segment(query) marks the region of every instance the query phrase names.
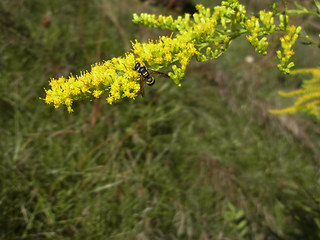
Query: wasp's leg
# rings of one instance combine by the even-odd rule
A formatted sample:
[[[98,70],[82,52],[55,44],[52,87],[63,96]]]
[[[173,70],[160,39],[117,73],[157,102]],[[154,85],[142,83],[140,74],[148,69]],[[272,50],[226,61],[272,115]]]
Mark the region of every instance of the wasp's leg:
[[[140,93],[143,98],[144,96],[144,80],[142,76],[140,74]]]

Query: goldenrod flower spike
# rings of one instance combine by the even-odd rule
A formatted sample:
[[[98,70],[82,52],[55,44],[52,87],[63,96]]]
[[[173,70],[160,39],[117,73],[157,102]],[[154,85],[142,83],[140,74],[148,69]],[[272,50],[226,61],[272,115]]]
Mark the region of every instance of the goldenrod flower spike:
[[[163,36],[156,41],[151,40],[147,43],[141,43],[135,40],[132,44],[132,50],[123,57],[114,58],[105,62],[94,64],[90,71],[82,73],[78,76],[71,76],[67,78],[51,79],[50,84],[51,89],[46,90],[46,103],[53,104],[56,108],[65,105],[70,113],[72,109],[72,103],[77,100],[98,98],[107,93],[107,101],[111,104],[123,98],[135,98],[138,94],[140,89],[139,74],[135,69],[135,64],[139,63],[154,71],[171,66],[171,70],[167,74],[179,87],[185,75],[187,67],[191,59],[195,57],[197,61],[205,61],[216,58],[225,52],[235,38],[243,34],[248,34],[247,39],[256,50],[263,55],[267,53],[268,44],[266,36],[276,31],[288,31],[288,35],[281,39],[283,53],[279,49],[277,53],[280,60],[279,69],[287,73],[294,63],[288,63],[293,54],[292,47],[296,40],[300,29],[294,26],[288,27],[288,19],[286,15],[280,15],[280,23],[278,27],[274,24],[274,12],[261,11],[259,18],[255,17],[247,18],[245,7],[236,0],[221,1],[221,6],[217,6],[212,9],[206,8],[200,4],[196,6],[197,12],[192,15],[188,14],[174,19],[170,16],[158,16],[147,14],[133,15],[133,22],[143,24],[147,26],[168,29],[178,33],[169,37]]]

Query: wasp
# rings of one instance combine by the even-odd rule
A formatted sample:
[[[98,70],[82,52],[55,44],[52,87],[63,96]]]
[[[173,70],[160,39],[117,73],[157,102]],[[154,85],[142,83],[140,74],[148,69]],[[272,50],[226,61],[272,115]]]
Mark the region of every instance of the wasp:
[[[149,71],[147,70],[145,66],[141,66],[141,64],[136,62],[135,69],[140,75],[140,91],[142,96],[144,96],[144,84],[143,86],[144,79],[148,85],[151,86],[155,83],[155,78],[150,75],[151,72],[152,73],[157,74],[167,78],[169,78],[169,76],[167,74],[160,72],[150,70]],[[150,73],[148,72],[150,71]]]

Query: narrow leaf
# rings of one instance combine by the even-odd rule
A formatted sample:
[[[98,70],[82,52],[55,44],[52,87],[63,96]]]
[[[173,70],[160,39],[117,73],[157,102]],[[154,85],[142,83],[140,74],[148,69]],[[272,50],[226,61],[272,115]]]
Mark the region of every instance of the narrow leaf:
[[[319,13],[320,13],[320,0],[314,0],[314,2],[317,8]]]

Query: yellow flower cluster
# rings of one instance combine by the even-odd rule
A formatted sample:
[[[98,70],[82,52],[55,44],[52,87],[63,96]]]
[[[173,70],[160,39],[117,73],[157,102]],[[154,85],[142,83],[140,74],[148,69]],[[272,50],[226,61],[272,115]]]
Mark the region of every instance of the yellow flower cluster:
[[[296,96],[299,98],[295,102],[293,106],[284,109],[276,110],[268,110],[272,113],[277,114],[293,113],[302,112],[306,112],[320,118],[320,68],[312,68],[308,69],[302,69],[291,71],[291,74],[312,74],[313,78],[309,80],[304,81],[302,88],[294,91],[288,92],[284,92],[280,91],[279,94],[285,97],[291,97]]]
[[[250,20],[249,18],[246,22],[246,26],[251,35],[247,36],[247,39],[254,48],[260,53],[264,55],[268,54],[267,53],[268,44],[267,39],[266,37],[261,37],[263,38],[259,39],[258,36],[261,35],[261,31],[259,19],[254,16],[252,16]]]
[[[266,55],[267,53],[268,44],[267,39],[264,35],[268,35],[273,33],[276,31],[287,31],[287,35],[280,38],[281,44],[283,51],[279,50],[277,52],[277,56],[280,61],[278,65],[279,70],[283,72],[289,74],[290,70],[294,65],[294,63],[289,61],[294,54],[292,48],[298,38],[301,27],[297,27],[293,25],[289,26],[288,23],[288,15],[279,14],[279,20],[280,22],[277,28],[274,22],[274,16],[275,12],[259,11],[259,18],[252,16],[250,19],[246,20],[246,24],[245,26],[250,35],[246,36],[251,45],[261,54]],[[260,21],[264,25],[260,27]],[[264,36],[260,40],[258,36]]]
[[[175,38],[162,36],[158,41],[150,41],[147,43],[140,43],[136,41],[133,45],[133,51],[135,55],[139,56],[138,61],[145,62],[154,70],[158,70],[171,64],[175,62],[179,62],[180,68],[175,65],[171,66],[173,71],[168,74],[171,79],[178,85],[180,85],[180,80],[184,77],[188,63],[194,55],[199,55],[199,53],[192,42],[188,36],[181,35],[177,35]]]
[[[93,65],[90,72],[84,72],[75,77],[71,75],[68,79],[61,77],[57,79],[52,79],[49,83],[51,89],[47,90],[46,91],[45,103],[52,104],[57,108],[65,104],[69,112],[73,112],[72,103],[76,100],[99,98],[104,92],[109,91],[109,95],[107,98],[108,103],[112,104],[114,102],[122,98],[126,97],[135,99],[140,89],[139,78],[139,73],[134,70],[135,60],[135,56],[132,54],[128,54],[123,58],[119,57],[100,63]]]
[[[259,18],[263,24],[265,29],[268,33],[274,33],[272,32],[276,31],[276,27],[274,23],[274,13],[269,11],[260,11],[259,14]]]
[[[154,27],[166,29],[179,32],[174,39],[166,38],[160,38],[163,43],[174,46],[173,57],[169,54],[168,58],[177,61],[181,64],[180,68],[176,65],[172,65],[173,73],[169,73],[169,76],[179,85],[180,81],[183,77],[185,72],[185,67],[193,56],[196,56],[198,61],[206,61],[206,60],[219,57],[226,49],[230,44],[232,39],[241,34],[235,34],[230,30],[238,23],[245,20],[245,7],[235,2],[230,5],[228,1],[223,1],[221,6],[215,6],[212,13],[210,8],[206,8],[200,4],[195,6],[198,12],[193,14],[191,19],[189,14],[185,14],[184,17],[179,17],[175,20],[170,16],[166,17],[161,15],[157,17],[155,15],[145,14],[146,13],[140,15],[134,14],[133,22],[136,23],[143,24],[149,27]],[[147,58],[146,61],[152,66],[150,50],[144,48],[149,46],[145,43],[139,54],[140,55],[144,51]],[[164,61],[164,65],[167,66],[168,62]],[[161,68],[161,66],[156,66],[156,68]],[[208,46],[212,43],[212,47]]]
[[[246,22],[246,28],[250,34],[250,35],[247,36],[247,39],[254,48],[261,54],[266,55],[267,53],[268,44],[267,39],[265,36],[260,39],[259,38],[260,36],[267,35],[271,34],[277,30],[276,26],[274,23],[274,12],[260,11],[259,14],[259,18],[253,16],[249,19]],[[263,25],[264,26],[260,26],[260,21]]]
[[[277,56],[280,61],[280,64],[278,64],[278,68],[282,71],[286,73],[289,73],[290,69],[294,66],[293,62],[288,63],[291,58],[294,54],[294,52],[292,48],[298,38],[299,35],[298,35],[301,30],[301,27],[297,27],[293,25],[292,25],[288,28],[288,32],[286,36],[280,38],[281,44],[283,50],[283,54],[279,49],[277,52]]]

